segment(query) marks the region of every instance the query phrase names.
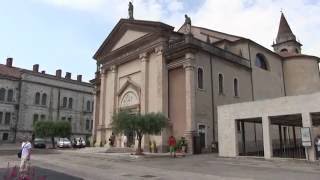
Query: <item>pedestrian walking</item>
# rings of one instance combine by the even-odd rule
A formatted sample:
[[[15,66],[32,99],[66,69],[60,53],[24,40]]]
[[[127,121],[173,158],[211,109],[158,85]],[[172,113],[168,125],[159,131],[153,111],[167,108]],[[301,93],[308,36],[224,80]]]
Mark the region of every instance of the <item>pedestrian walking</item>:
[[[176,156],[175,148],[176,146],[176,139],[172,136],[170,136],[168,142],[170,154],[170,156],[175,158]]]
[[[31,144],[28,137],[27,136],[23,138],[23,141],[21,147],[21,151],[19,152],[21,157],[20,169],[19,171],[21,176],[24,177],[27,173],[28,170],[30,166],[30,161],[32,145]]]

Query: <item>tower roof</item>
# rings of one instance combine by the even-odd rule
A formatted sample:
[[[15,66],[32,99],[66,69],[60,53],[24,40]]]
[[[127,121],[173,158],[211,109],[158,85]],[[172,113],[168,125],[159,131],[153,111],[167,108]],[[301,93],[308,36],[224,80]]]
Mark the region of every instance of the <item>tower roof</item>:
[[[276,43],[280,43],[285,42],[291,40],[296,40],[296,38],[291,29],[283,13],[281,13],[281,17],[279,27],[277,36],[276,41]]]

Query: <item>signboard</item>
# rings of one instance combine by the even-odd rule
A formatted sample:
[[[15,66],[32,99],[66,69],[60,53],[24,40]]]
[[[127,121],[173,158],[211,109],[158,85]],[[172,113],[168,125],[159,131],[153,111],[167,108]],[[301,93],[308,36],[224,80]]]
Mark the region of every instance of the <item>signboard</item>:
[[[305,147],[311,147],[312,145],[312,141],[311,137],[310,128],[306,127],[305,127],[301,128],[302,146],[303,145]]]

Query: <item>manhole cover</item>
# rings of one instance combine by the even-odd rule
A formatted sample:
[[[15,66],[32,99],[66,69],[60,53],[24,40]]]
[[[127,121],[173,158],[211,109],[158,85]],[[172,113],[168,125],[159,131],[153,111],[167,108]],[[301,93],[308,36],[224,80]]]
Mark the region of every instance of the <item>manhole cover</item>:
[[[153,178],[157,176],[149,175],[144,175],[140,177],[147,178]]]

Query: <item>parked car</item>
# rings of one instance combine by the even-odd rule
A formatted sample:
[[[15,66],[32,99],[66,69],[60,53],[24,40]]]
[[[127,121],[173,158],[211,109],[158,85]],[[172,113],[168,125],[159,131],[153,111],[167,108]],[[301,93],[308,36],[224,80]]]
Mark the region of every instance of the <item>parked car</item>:
[[[67,138],[59,138],[57,142],[57,147],[61,148],[68,147],[66,148],[71,148],[72,146],[70,140]]]
[[[46,148],[46,141],[44,139],[40,138],[35,138],[33,144],[34,148]]]
[[[75,138],[72,140],[72,144],[73,148],[79,148],[86,147],[86,143],[84,139],[80,137],[81,138]]]

